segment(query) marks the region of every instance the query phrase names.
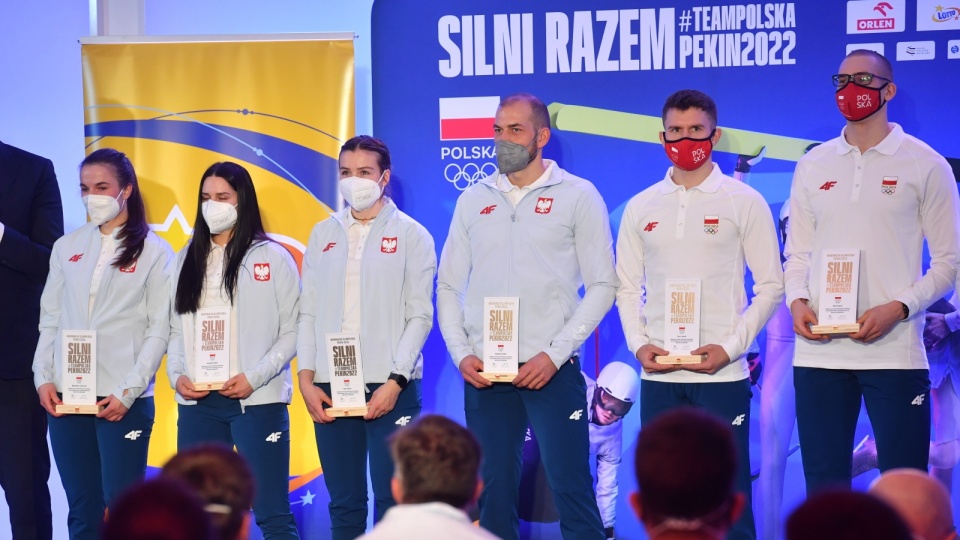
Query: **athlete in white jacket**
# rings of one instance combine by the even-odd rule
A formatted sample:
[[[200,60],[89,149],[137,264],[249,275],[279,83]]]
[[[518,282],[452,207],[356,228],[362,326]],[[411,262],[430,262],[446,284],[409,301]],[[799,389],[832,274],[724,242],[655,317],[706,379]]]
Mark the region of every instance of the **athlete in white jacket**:
[[[299,384],[307,409],[315,423],[315,434],[327,488],[330,494],[331,533],[334,540],[353,539],[365,533],[367,510],[367,459],[375,501],[375,522],[396,504],[390,485],[394,470],[387,441],[393,432],[421,414],[422,348],[433,322],[432,288],[437,265],[433,239],[424,227],[399,210],[383,192],[391,177],[390,152],[382,141],[368,136],[357,136],[344,143],[339,156],[340,191],[349,206],[314,226],[304,261],[304,285],[299,324]],[[368,411],[366,417],[333,418],[323,410],[332,404],[326,335],[330,333],[358,334]]]
[[[90,154],[81,164],[80,185],[90,222],[56,241],[51,256],[49,273],[41,300],[40,337],[32,366],[41,403],[50,415],[49,430],[53,450],[69,507],[68,527],[71,540],[97,539],[105,511],[127,487],[143,479],[146,470],[147,452],[154,419],[153,380],[165,350],[169,333],[169,284],[172,249],[147,228],[143,201],[133,166],[123,153],[110,149],[100,149]],[[71,329],[96,332],[96,396],[102,409],[97,415],[61,415],[56,412],[65,382],[63,378],[62,335]]]
[[[288,405],[293,394],[289,362],[296,353],[296,328],[299,306],[300,281],[294,259],[284,247],[266,238],[253,182],[247,170],[232,162],[212,164],[202,175],[198,198],[198,209],[191,241],[180,253],[173,288],[170,347],[167,364],[168,376],[178,396],[178,449],[186,449],[202,443],[217,442],[236,448],[248,461],[255,479],[257,493],[252,509],[265,539],[299,539],[289,502],[288,487],[290,446]],[[229,363],[228,375],[219,392],[197,389],[198,360],[195,353],[199,337],[194,326],[198,316],[211,307],[230,314],[219,318],[225,329],[229,324],[229,339],[222,333]]]

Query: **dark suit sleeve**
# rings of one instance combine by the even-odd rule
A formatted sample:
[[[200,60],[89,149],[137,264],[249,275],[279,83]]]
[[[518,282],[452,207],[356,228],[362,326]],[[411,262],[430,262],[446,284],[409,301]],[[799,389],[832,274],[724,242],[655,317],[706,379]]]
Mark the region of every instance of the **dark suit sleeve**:
[[[42,286],[47,276],[51,249],[55,241],[63,235],[63,213],[59,189],[52,162],[46,159],[34,158],[39,161],[31,166],[23,167],[22,171],[29,174],[35,178],[24,177],[17,179],[18,183],[35,183],[31,201],[22,200],[22,204],[30,204],[30,215],[27,224],[30,230],[21,230],[16,223],[4,223],[5,229],[0,244],[0,265],[23,275],[29,282]]]

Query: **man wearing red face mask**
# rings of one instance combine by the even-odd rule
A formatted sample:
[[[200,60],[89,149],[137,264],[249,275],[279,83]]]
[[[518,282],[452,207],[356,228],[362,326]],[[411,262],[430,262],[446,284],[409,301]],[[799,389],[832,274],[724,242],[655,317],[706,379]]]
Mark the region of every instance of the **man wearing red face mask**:
[[[904,133],[899,125],[888,122],[886,104],[898,93],[889,61],[873,51],[858,50],[846,56],[833,78],[836,102],[847,123],[840,136],[813,149],[798,161],[791,190],[790,225],[786,246],[785,285],[797,338],[794,361],[797,418],[808,494],[829,485],[851,484],[851,451],[862,397],[875,433],[880,471],[903,467],[927,470],[930,417],[928,361],[923,349],[924,310],[954,287],[958,249],[958,193],[951,169],[945,160],[926,144]],[[847,336],[829,338],[811,333],[810,326],[817,324],[823,249],[853,249],[861,251],[857,313],[860,330]],[[922,252],[925,239],[931,256],[929,270],[922,274]]]
[[[748,185],[723,174],[711,158],[712,147],[721,137],[714,100],[697,90],[683,90],[670,95],[663,108],[664,131],[659,136],[673,165],[662,180],[629,200],[622,219],[617,246],[617,272],[621,282],[617,302],[627,344],[643,368],[640,397],[641,422],[645,425],[661,413],[686,404],[705,408],[730,424],[738,449],[737,490],[749,497],[743,513],[727,538],[748,539],[756,538],[750,499],[749,434],[751,390],[746,356],[751,343],[778,307],[783,297],[782,273],[776,229],[769,207],[761,195]],[[697,279],[700,283],[699,347],[689,353],[704,356],[701,364],[681,365],[658,364],[654,357],[678,352],[664,350],[667,291],[667,279]],[[754,277],[753,297],[748,305],[744,282],[745,267],[749,267]]]

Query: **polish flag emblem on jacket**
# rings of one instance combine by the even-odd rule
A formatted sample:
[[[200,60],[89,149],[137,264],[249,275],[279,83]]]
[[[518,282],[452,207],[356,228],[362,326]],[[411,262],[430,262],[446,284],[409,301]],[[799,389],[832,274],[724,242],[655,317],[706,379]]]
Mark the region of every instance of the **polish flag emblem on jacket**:
[[[383,237],[381,243],[381,252],[386,253],[395,253],[397,248],[397,237]]]
[[[270,267],[269,263],[254,263],[254,276],[256,281],[270,281]]]
[[[553,202],[553,198],[547,198],[539,197],[536,204],[536,208],[535,212],[538,214],[547,214],[551,212]]]
[[[708,234],[717,234],[719,227],[719,215],[704,215],[704,232]]]

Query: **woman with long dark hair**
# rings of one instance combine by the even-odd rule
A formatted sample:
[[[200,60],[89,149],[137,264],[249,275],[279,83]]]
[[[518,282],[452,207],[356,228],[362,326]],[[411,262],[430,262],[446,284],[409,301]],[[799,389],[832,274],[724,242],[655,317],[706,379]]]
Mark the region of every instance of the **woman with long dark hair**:
[[[52,447],[69,506],[68,527],[71,540],[98,538],[105,511],[123,490],[144,478],[155,409],[153,397],[154,376],[165,351],[169,332],[169,283],[172,252],[169,245],[150,231],[146,221],[144,204],[134,168],[124,153],[108,148],[93,151],[80,165],[80,190],[90,221],[57,241],[52,250],[49,273],[41,300],[40,338],[32,367],[40,401],[51,417],[48,425]],[[64,331],[95,331],[96,342],[94,358],[98,414],[58,414],[64,385],[62,343]]]
[[[290,447],[288,409],[292,396],[292,382],[289,364],[295,354],[300,280],[295,262],[288,251],[265,234],[253,181],[245,168],[229,161],[212,164],[201,177],[193,236],[178,258],[173,287],[174,295],[167,369],[178,403],[178,450],[183,450],[201,443],[220,442],[233,447],[250,462],[257,488],[252,510],[265,539],[299,538],[289,502],[288,485]],[[209,366],[207,360],[208,340],[225,353],[222,387],[215,391],[205,390],[198,380]]]
[[[390,154],[384,142],[369,136],[357,136],[343,144],[339,155],[340,191],[348,206],[315,226],[310,238],[304,262],[304,284],[298,340],[299,386],[314,424],[317,443],[329,497],[333,540],[353,539],[365,533],[367,510],[367,455],[375,500],[375,522],[396,503],[390,490],[394,467],[388,449],[388,437],[421,413],[422,348],[433,320],[432,290],[437,265],[433,239],[424,227],[399,210],[384,191],[391,178]],[[366,417],[333,418],[324,411],[331,403],[326,334],[347,333],[358,335],[367,405]]]

